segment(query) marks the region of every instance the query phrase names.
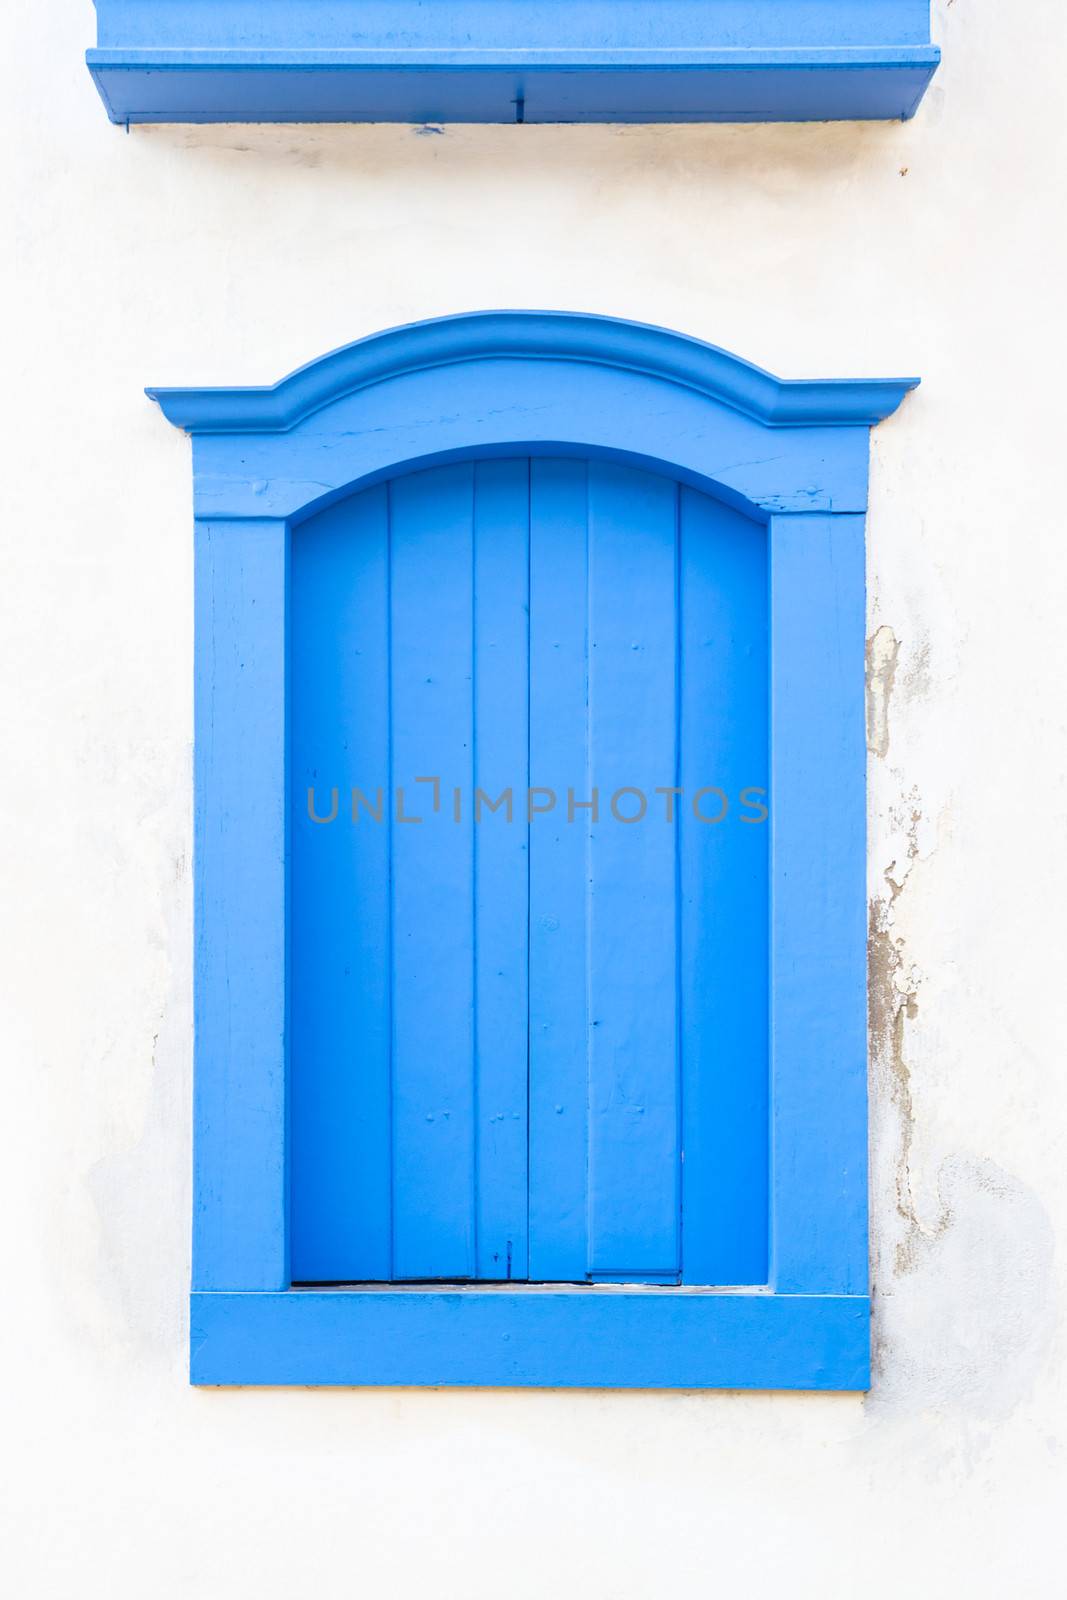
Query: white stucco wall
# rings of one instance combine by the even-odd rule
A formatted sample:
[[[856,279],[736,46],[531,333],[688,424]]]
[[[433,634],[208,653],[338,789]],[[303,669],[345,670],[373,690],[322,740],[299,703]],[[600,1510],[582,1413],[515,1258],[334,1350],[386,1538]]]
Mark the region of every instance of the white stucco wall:
[[[3,1580],[18,1597],[442,1596],[446,1600],[709,1595],[1046,1597],[1061,1594],[1064,1478],[1065,993],[1067,576],[1061,496],[1066,30],[1062,0],[934,0],[945,65],[912,124],[716,129],[111,128],[80,60],[93,28],[89,0],[14,0],[6,15],[3,155],[18,277],[4,264],[7,483],[0,621],[4,777],[0,1168],[5,1226]],[[875,436],[870,524],[873,1268],[878,1374],[870,1397],[567,1392],[193,1391],[186,1384],[190,1099],[191,448],[141,395],[144,383],[266,382],[335,345],[388,325],[467,308],[576,308],[662,323],[722,344],[789,377],[922,373],[924,386]]]

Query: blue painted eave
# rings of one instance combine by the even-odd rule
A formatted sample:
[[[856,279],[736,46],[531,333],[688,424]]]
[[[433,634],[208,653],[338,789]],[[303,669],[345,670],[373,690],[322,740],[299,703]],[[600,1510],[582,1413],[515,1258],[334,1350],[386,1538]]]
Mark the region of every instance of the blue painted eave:
[[[914,113],[940,58],[930,42],[928,0],[660,0],[655,8],[633,0],[378,0],[213,0],[97,0],[98,47],[87,52],[87,62],[113,122],[277,122],[394,121],[419,123],[792,121],[908,118]]]
[[[784,380],[716,346],[657,326],[581,313],[503,310],[462,314],[405,325],[347,344],[304,366],[270,386],[230,388],[147,388],[170,422],[192,433],[283,433],[341,397],[410,372],[464,362],[504,357],[585,362],[653,375],[701,392],[771,427],[873,426],[894,412],[919,378]]]

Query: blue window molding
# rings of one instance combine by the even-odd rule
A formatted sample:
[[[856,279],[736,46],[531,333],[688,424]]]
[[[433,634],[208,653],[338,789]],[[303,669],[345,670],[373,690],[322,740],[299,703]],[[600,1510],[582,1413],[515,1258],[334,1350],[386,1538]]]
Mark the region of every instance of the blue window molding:
[[[461,122],[699,122],[907,118],[914,113],[940,57],[930,41],[929,0],[656,0],[418,0],[142,0],[96,0],[99,42],[86,58],[113,122],[342,121]]]
[[[870,429],[893,412],[917,380],[783,381],[725,351],[659,328],[574,313],[485,312],[411,325],[347,345],[266,388],[148,390],[168,419],[193,435],[196,533],[196,823],[194,1264],[191,1373],[194,1384],[411,1384],[862,1389],[868,1385],[865,937],[864,531]],[[645,1284],[293,1287],[290,1255],[288,649],[292,541],[305,521],[367,487],[445,462],[518,458],[597,458],[664,474],[742,512],[767,532],[771,770],[768,1282],[743,1289]]]

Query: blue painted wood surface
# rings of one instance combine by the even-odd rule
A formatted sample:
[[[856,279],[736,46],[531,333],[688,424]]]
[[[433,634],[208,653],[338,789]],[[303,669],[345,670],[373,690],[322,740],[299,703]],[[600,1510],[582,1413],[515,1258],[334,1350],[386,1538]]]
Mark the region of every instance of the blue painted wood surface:
[[[196,42],[205,48],[236,44],[249,49],[268,49],[273,43],[322,49],[368,48],[377,43],[412,49],[522,48],[542,29],[562,48],[593,50],[601,46],[619,48],[625,39],[642,48],[681,49],[691,41],[695,28],[708,46],[769,48],[791,44],[827,47],[923,43],[929,36],[929,0],[424,0],[278,0],[141,0],[95,0],[101,44],[179,46],[195,30]]]
[[[930,43],[928,0],[656,0],[423,0],[274,0],[97,0],[98,46],[86,58],[113,122],[167,121],[668,122],[900,118],[914,114],[940,55]]]
[[[680,989],[685,998],[680,1015],[681,1093],[686,1112],[686,1156],[682,1173],[685,1278],[695,1283],[764,1283],[768,1273],[768,1138],[767,1107],[769,882],[768,848],[773,829],[768,762],[768,541],[766,528],[746,520],[707,495],[682,494],[680,509],[681,670],[679,684],[681,732],[678,783],[689,797],[712,784],[729,796],[732,812],[719,826],[698,823],[691,804],[680,806]],[[723,797],[713,791],[700,801],[701,815],[716,816]]]
[[[601,797],[601,814],[589,825],[588,1040],[590,1273],[597,1278],[678,1281],[681,1275],[680,1169],[684,1142],[678,1041],[679,1011],[689,997],[679,993],[677,923],[686,885],[680,881],[675,827],[660,820],[655,788],[674,785],[679,764],[678,611],[690,598],[678,593],[678,490],[670,480],[610,463],[593,463],[588,470],[588,593],[583,598],[588,617],[587,723],[588,733],[587,785]]]
[[[774,818],[772,838],[772,1279],[783,1291],[803,1293],[817,1286],[843,1294],[865,1292],[868,1280],[867,1221],[866,852],[864,678],[859,665],[865,634],[865,562],[862,518],[855,516],[800,516],[771,520],[770,651]]]
[[[425,324],[346,347],[267,391],[156,391],[171,416],[193,431],[197,520],[196,1020],[193,1372],[194,1382],[478,1382],[860,1387],[866,1382],[866,1178],[864,988],[863,525],[867,431],[915,381],[789,385],[696,341],[607,319],[498,312]],[[323,782],[316,815],[333,810],[315,748],[362,706],[338,759],[338,792],[388,749],[393,676],[359,654],[389,642],[390,500],[417,465],[439,484],[453,543],[469,540],[471,651],[500,665],[470,686],[471,724],[495,730],[470,761],[494,787],[496,739],[510,764],[526,733],[556,782],[587,748],[581,704],[551,715],[553,671],[562,691],[597,636],[609,651],[602,683],[627,683],[637,723],[648,714],[656,676],[609,659],[621,641],[596,620],[598,530],[612,525],[612,484],[641,512],[650,593],[663,586],[656,493],[670,480],[677,496],[678,776],[694,722],[731,774],[748,769],[755,748],[773,752],[766,843],[717,857],[695,823],[678,831],[678,873],[698,886],[678,903],[680,1090],[687,1159],[682,1165],[682,1270],[691,1281],[767,1280],[766,1292],[588,1284],[562,1295],[534,1287],[308,1292],[291,1288],[290,1246],[362,1278],[384,1276],[396,1147],[346,1115],[357,1104],[392,1107],[392,1019],[379,1002],[393,970],[389,841],[402,822],[368,822],[369,785],[358,825],[307,821],[306,841],[328,839],[314,866],[295,831],[292,799],[297,767]],[[554,1237],[558,1261],[590,1261],[582,1152],[592,1144],[589,1116],[559,1117],[548,1094],[579,1072],[583,1049],[564,1019],[582,1008],[584,979],[533,916],[535,884],[596,942],[596,899],[580,876],[595,847],[575,825],[576,849],[531,856],[530,1037],[546,1022],[530,1098],[530,1239]],[[522,965],[503,961],[476,974],[474,1041],[499,1040],[491,1095],[469,1097],[469,1147],[478,1182],[476,1272],[512,1234],[522,1154],[485,1112],[516,1083]],[[475,839],[469,925],[475,945],[514,949],[521,843],[496,848]],[[359,1066],[343,1094],[292,1094],[296,1035]],[[320,1153],[332,1228],[305,1230],[289,1196],[300,1145]],[[772,995],[765,1046],[751,1017],[765,905]],[[318,914],[338,876],[363,885],[362,918]],[[507,716],[525,652],[544,691],[531,692],[528,726]],[[752,1204],[764,1116],[770,1131],[769,1216]],[[665,886],[659,858],[638,853],[626,867],[642,874],[653,916]],[[766,1048],[768,1104],[745,1092],[745,1054]],[[730,897],[746,911],[731,942],[708,911]],[[769,606],[717,610],[718,596],[753,596],[769,572]],[[294,984],[293,942],[311,947],[319,933],[321,961]],[[630,642],[664,655],[660,612]],[[730,976],[703,1016],[704,969]],[[766,687],[769,735],[742,708]],[[296,717],[300,682],[333,684]],[[445,661],[450,727],[465,716]],[[550,1151],[554,1202],[539,1179],[538,1149]],[[663,1241],[654,1187],[644,1237]],[[350,583],[335,583],[332,552],[344,547]],[[537,1009],[534,979],[563,998]],[[373,1220],[368,1233],[347,1227],[354,1208]]]
[[[198,523],[195,554],[196,653],[194,1026],[195,1030],[193,1285],[204,1290],[284,1288],[289,1281],[287,1122],[288,1118],[286,949],[288,921],[288,847],[286,687],[289,533],[286,523],[260,519],[233,525]]]
[[[465,1279],[763,1283],[767,1259],[767,811],[741,807],[744,789],[768,795],[765,528],[669,478],[605,462],[540,459],[462,463],[398,478],[328,510],[293,533],[291,696],[292,778],[292,1273],[298,1281]]]
[[[300,557],[291,567],[290,694],[300,714],[289,716],[293,800],[290,951],[300,953],[300,983],[292,984],[291,1029],[301,1055],[321,1062],[322,1071],[302,1075],[299,1095],[291,1095],[292,1182],[297,1195],[303,1191],[305,1170],[314,1172],[318,1202],[313,1211],[292,1205],[293,1270],[312,1281],[335,1276],[373,1280],[391,1276],[392,1151],[381,1130],[389,1125],[391,1094],[390,928],[389,691],[381,672],[388,650],[389,517],[385,486],[339,504],[300,529]],[[383,819],[376,825],[361,805],[352,821],[352,790],[361,786]],[[342,545],[347,552],[350,582],[338,586],[332,552]],[[333,890],[337,883],[360,884],[358,912]],[[326,819],[337,808],[334,822],[310,820],[307,791],[315,792],[317,818]],[[328,686],[328,693],[309,694],[307,684]]]
[[[713,1293],[651,1288],[618,1291],[606,1286],[566,1291],[530,1288],[348,1290],[253,1294],[193,1295],[191,1308],[192,1382],[204,1385],[404,1385],[863,1390],[869,1386],[869,1304],[866,1296]]]
[[[522,809],[529,778],[529,464],[525,461],[481,461],[473,467],[474,541],[472,580],[473,640],[473,797],[465,797],[464,823],[473,815],[473,871],[475,952],[474,1041],[477,1069],[475,1110],[475,1276],[485,1279],[528,1277],[529,919],[529,849]],[[499,798],[513,788],[511,821]]]
[[[561,824],[567,813],[557,810],[553,819],[540,818],[530,837],[530,1222],[535,1241],[529,1262],[533,1277],[581,1280],[588,1270],[588,1192],[589,1094],[574,1092],[588,1072],[588,1039],[573,1027],[573,1019],[587,1015],[588,894],[587,827]],[[530,738],[538,753],[535,783],[542,789],[565,796],[568,786],[588,786],[587,708],[584,692],[588,665],[586,596],[588,563],[587,468],[580,460],[531,461],[530,680],[538,689],[530,704]],[[547,795],[538,794],[537,805],[547,805]]]
[[[390,486],[390,659],[382,663],[381,686],[390,678],[393,784],[406,792],[405,814],[426,819],[414,822],[395,821],[392,860],[393,920],[393,1026],[394,1276],[416,1278],[471,1276],[474,1268],[474,1141],[475,1065],[473,1055],[474,921],[472,829],[452,824],[447,808],[433,809],[431,793],[416,793],[416,778],[431,777],[470,792],[473,749],[472,632],[473,580],[473,484],[470,464],[394,481]],[[353,915],[358,915],[358,883],[342,886]],[[345,582],[344,565],[338,565],[334,581]],[[294,953],[294,981],[299,981],[299,953]],[[299,1084],[300,1062],[294,1063],[294,1086]],[[328,693],[327,685],[316,685],[312,693]]]

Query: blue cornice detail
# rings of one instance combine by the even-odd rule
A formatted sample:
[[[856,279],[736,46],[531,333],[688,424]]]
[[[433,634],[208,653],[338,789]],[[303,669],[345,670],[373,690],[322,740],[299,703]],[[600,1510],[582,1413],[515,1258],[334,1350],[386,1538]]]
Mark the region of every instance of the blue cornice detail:
[[[700,392],[770,427],[873,426],[893,413],[919,378],[785,380],[716,346],[660,327],[590,314],[549,311],[485,311],[419,322],[381,332],[341,347],[305,365],[269,387],[147,388],[170,421],[192,434],[283,433],[342,397],[404,374],[449,365],[502,358],[584,363],[643,373]]]

